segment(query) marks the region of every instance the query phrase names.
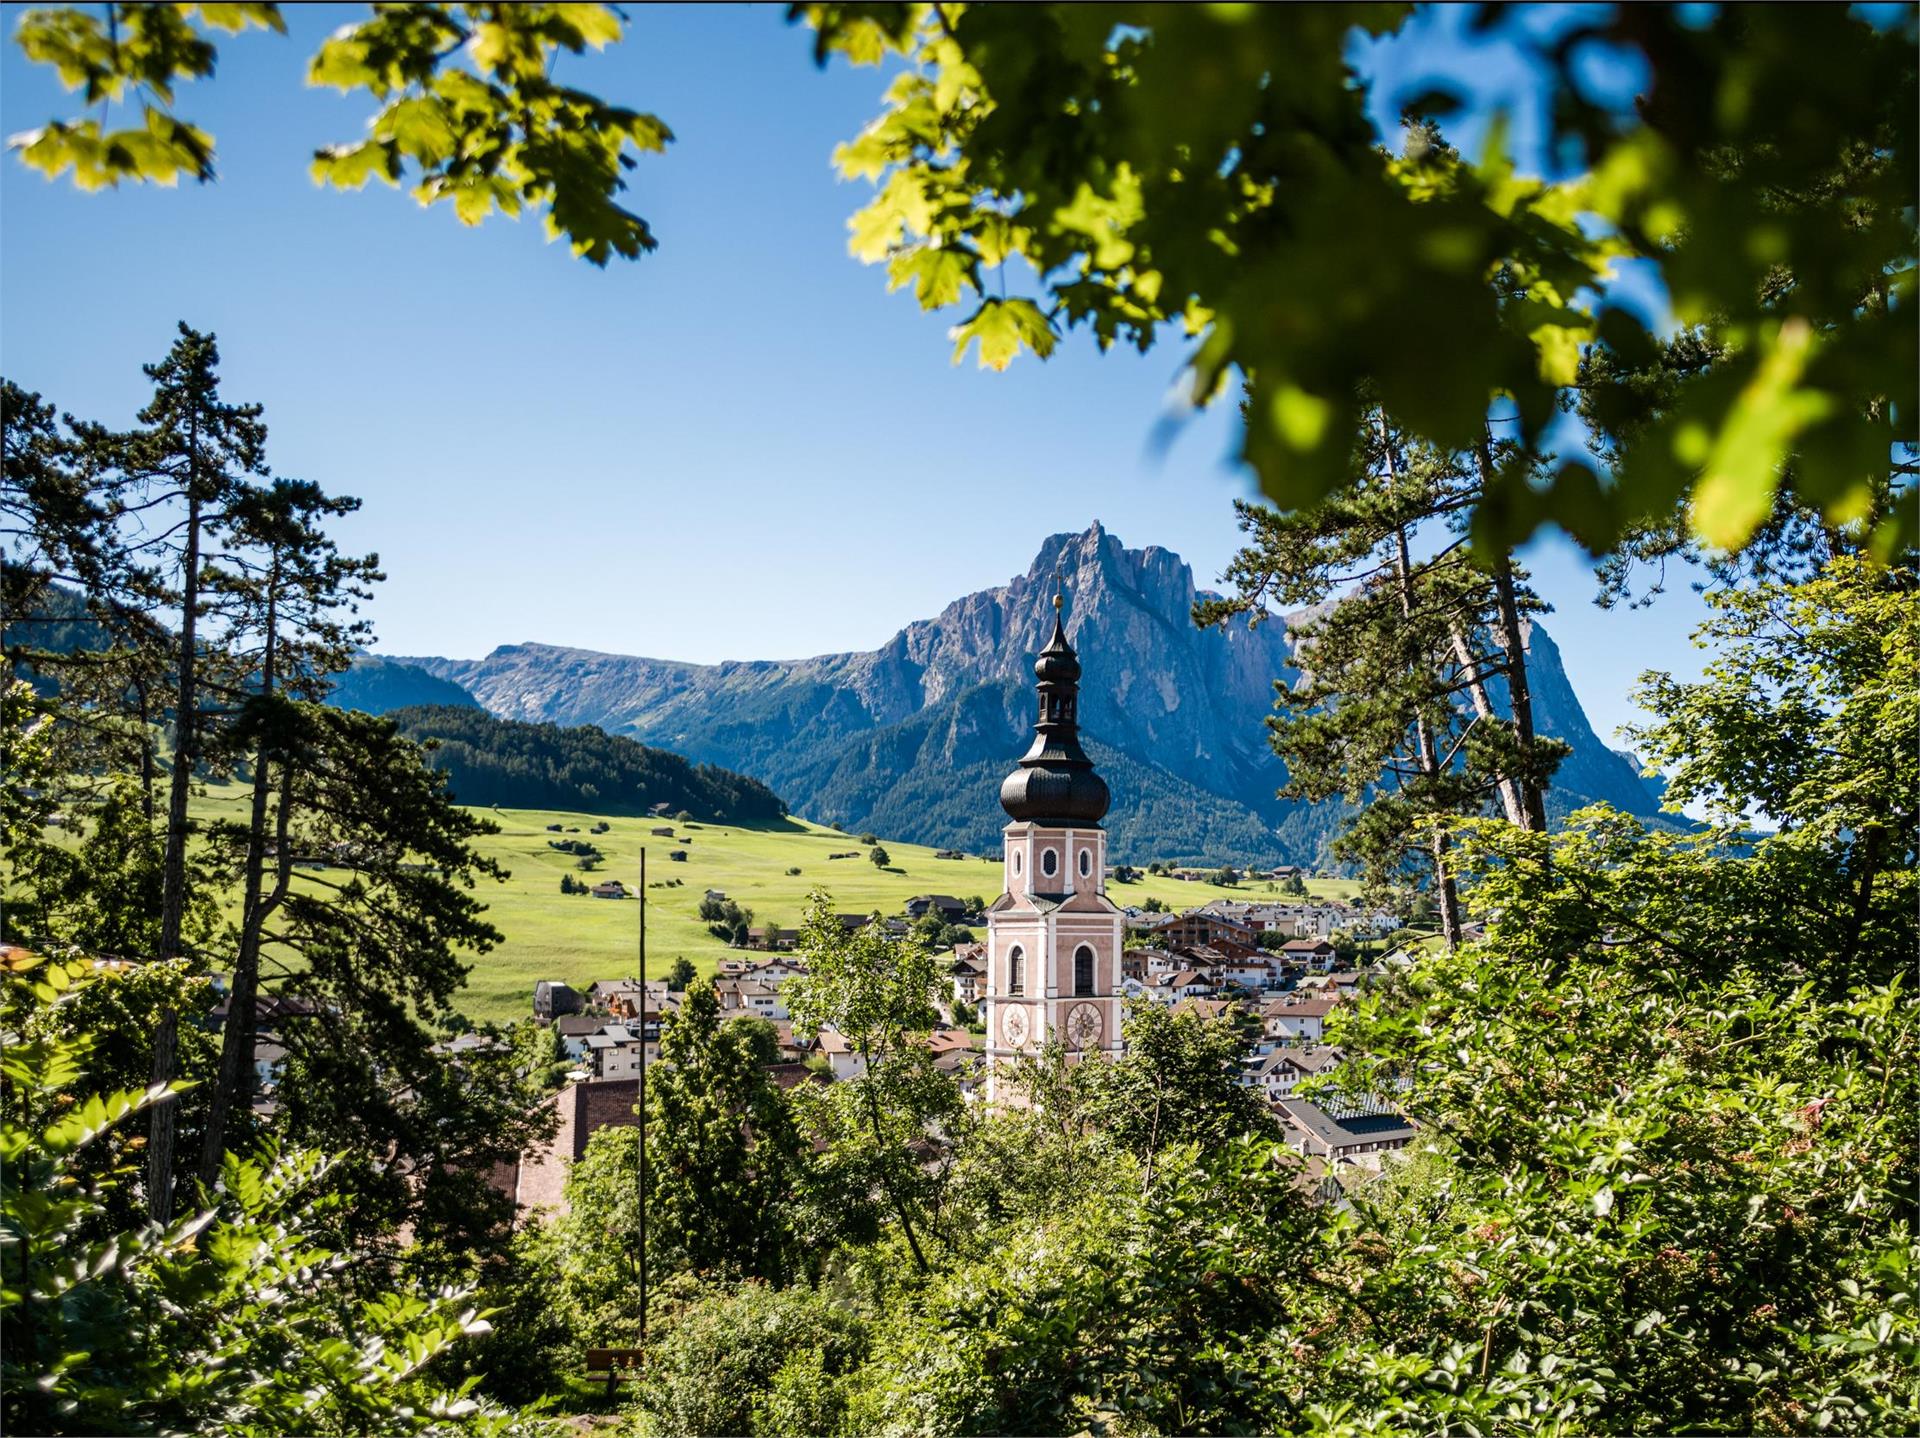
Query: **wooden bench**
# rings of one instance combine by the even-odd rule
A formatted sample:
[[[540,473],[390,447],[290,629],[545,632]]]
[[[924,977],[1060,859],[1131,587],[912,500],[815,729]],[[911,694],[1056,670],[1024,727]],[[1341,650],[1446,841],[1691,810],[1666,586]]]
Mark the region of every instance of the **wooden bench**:
[[[642,1350],[638,1348],[588,1348],[587,1353],[587,1369],[589,1376],[605,1373],[608,1396],[612,1395],[618,1382],[624,1379],[637,1377],[641,1364]]]

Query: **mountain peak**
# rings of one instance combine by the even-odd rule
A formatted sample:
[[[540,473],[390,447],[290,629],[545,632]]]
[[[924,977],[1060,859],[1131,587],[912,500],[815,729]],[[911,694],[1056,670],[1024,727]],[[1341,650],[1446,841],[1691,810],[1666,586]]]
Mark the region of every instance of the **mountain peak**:
[[[1114,790],[1108,823],[1116,856],[1244,862],[1273,857],[1316,864],[1342,810],[1277,798],[1286,774],[1265,740],[1275,683],[1294,679],[1286,623],[1199,630],[1190,618],[1196,592],[1191,569],[1179,555],[1157,546],[1131,550],[1096,518],[1085,530],[1045,537],[1028,569],[1003,585],[957,598],[934,617],[911,622],[876,650],[795,660],[699,665],[530,644],[507,646],[480,661],[411,661],[468,689],[502,717],[597,725],[766,781],[802,814],[939,845],[985,850],[1004,821],[995,801],[998,779],[1023,748],[1033,721],[1033,660],[1052,632],[1056,583],[1065,587],[1065,627],[1083,668],[1079,712],[1083,734]],[[1536,721],[1574,744],[1556,799],[1603,798],[1633,812],[1654,808],[1636,774],[1593,736],[1544,630],[1534,630]]]

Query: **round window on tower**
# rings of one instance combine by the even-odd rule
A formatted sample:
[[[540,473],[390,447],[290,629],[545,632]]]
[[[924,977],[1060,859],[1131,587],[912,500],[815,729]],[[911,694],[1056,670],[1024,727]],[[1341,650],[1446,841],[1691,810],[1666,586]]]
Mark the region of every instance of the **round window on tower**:
[[[1056,874],[1058,867],[1058,856],[1056,851],[1050,848],[1043,851],[1042,860],[1042,868],[1045,875],[1050,878]]]
[[[1079,872],[1082,877],[1091,877],[1092,855],[1090,849],[1083,849],[1079,856]]]

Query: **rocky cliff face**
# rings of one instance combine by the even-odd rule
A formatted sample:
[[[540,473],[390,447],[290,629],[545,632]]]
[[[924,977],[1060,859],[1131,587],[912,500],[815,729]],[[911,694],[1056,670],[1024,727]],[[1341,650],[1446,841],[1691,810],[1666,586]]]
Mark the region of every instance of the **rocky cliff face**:
[[[1274,681],[1294,679],[1283,622],[1198,632],[1188,617],[1197,593],[1189,565],[1164,548],[1128,549],[1097,523],[1085,532],[1047,538],[1029,569],[1006,585],[958,599],[934,618],[911,623],[878,651],[777,662],[734,662],[705,666],[531,644],[504,646],[481,660],[405,659],[468,690],[487,708],[508,718],[594,724],[763,779],[799,813],[912,840],[987,850],[1004,819],[995,802],[998,780],[1024,747],[1032,716],[1031,664],[1051,629],[1056,581],[1066,593],[1066,627],[1083,663],[1081,723],[1115,792],[1110,827],[1117,857],[1318,860],[1338,820],[1338,806],[1306,806],[1274,798],[1284,777],[1265,740]],[[1540,728],[1573,743],[1556,809],[1597,798],[1645,814],[1657,806],[1630,764],[1594,736],[1545,632],[1536,628],[1532,649]]]

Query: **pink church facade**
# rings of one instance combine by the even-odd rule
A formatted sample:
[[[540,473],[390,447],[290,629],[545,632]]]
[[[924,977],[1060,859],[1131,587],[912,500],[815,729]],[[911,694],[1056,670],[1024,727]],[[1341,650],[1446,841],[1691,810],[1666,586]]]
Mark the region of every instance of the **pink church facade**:
[[[1121,1050],[1123,915],[1105,894],[1107,836],[1099,821],[1108,809],[1109,791],[1078,742],[1076,697],[1081,668],[1056,616],[1054,634],[1035,665],[1040,704],[1033,745],[1001,787],[1001,802],[1011,818],[1003,833],[1003,893],[988,911],[988,967],[984,1009],[989,1100],[1002,1098],[999,1074],[1007,1063],[1057,1043],[1072,1061],[1116,1056]]]

